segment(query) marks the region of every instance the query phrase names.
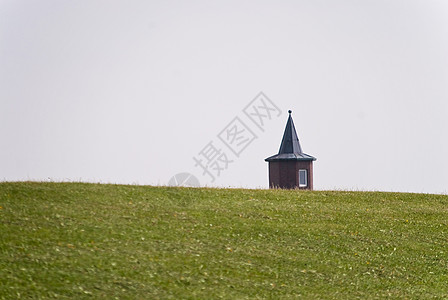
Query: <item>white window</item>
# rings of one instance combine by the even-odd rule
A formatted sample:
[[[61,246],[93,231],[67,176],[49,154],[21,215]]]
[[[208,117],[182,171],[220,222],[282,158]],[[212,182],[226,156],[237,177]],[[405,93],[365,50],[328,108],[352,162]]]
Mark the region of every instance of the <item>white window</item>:
[[[299,172],[299,187],[307,187],[307,170],[305,169],[300,169]]]

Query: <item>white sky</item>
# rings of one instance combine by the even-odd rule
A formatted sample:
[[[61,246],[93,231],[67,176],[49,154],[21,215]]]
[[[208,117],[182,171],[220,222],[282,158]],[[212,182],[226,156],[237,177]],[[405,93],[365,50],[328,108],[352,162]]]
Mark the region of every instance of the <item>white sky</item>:
[[[267,164],[263,159],[278,152],[289,109],[293,109],[293,117],[304,152],[317,157],[314,180],[316,189],[346,189],[448,193],[448,1],[443,0],[241,1],[36,1],[0,0],[0,180],[59,180],[165,185],[174,174],[185,172],[193,173],[204,186],[268,188]],[[221,143],[217,136],[237,115],[258,137],[237,158]],[[211,141],[234,161],[213,182],[196,166],[193,159]],[[267,122],[262,133],[241,111],[262,90],[283,112]]]

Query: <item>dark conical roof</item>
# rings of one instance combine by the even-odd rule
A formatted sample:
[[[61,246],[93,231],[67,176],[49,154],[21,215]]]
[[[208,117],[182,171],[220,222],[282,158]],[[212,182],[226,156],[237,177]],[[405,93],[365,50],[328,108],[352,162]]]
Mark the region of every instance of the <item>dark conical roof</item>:
[[[288,160],[315,160],[317,159],[303,152],[297,135],[291,113],[293,112],[289,109],[289,117],[285,129],[283,137],[278,154],[272,156],[265,159],[265,161]]]

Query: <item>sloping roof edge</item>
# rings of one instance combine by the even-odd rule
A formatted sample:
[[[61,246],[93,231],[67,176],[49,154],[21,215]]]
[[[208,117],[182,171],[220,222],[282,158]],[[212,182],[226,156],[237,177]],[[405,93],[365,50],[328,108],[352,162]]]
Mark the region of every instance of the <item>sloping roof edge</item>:
[[[300,155],[296,155],[292,153],[288,153],[290,154],[277,154],[269,157],[264,160],[266,161],[270,161],[289,160],[308,161],[315,161],[318,159],[310,155],[303,153]]]

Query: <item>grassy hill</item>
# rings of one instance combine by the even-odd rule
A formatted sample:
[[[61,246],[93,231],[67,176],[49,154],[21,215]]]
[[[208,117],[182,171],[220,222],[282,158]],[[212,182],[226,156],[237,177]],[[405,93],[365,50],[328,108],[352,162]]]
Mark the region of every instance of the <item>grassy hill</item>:
[[[206,299],[327,298],[349,299],[358,298],[442,298],[448,296],[448,195],[438,195],[368,192],[203,189],[66,183],[27,183],[0,183],[0,299],[40,298],[165,299]]]

